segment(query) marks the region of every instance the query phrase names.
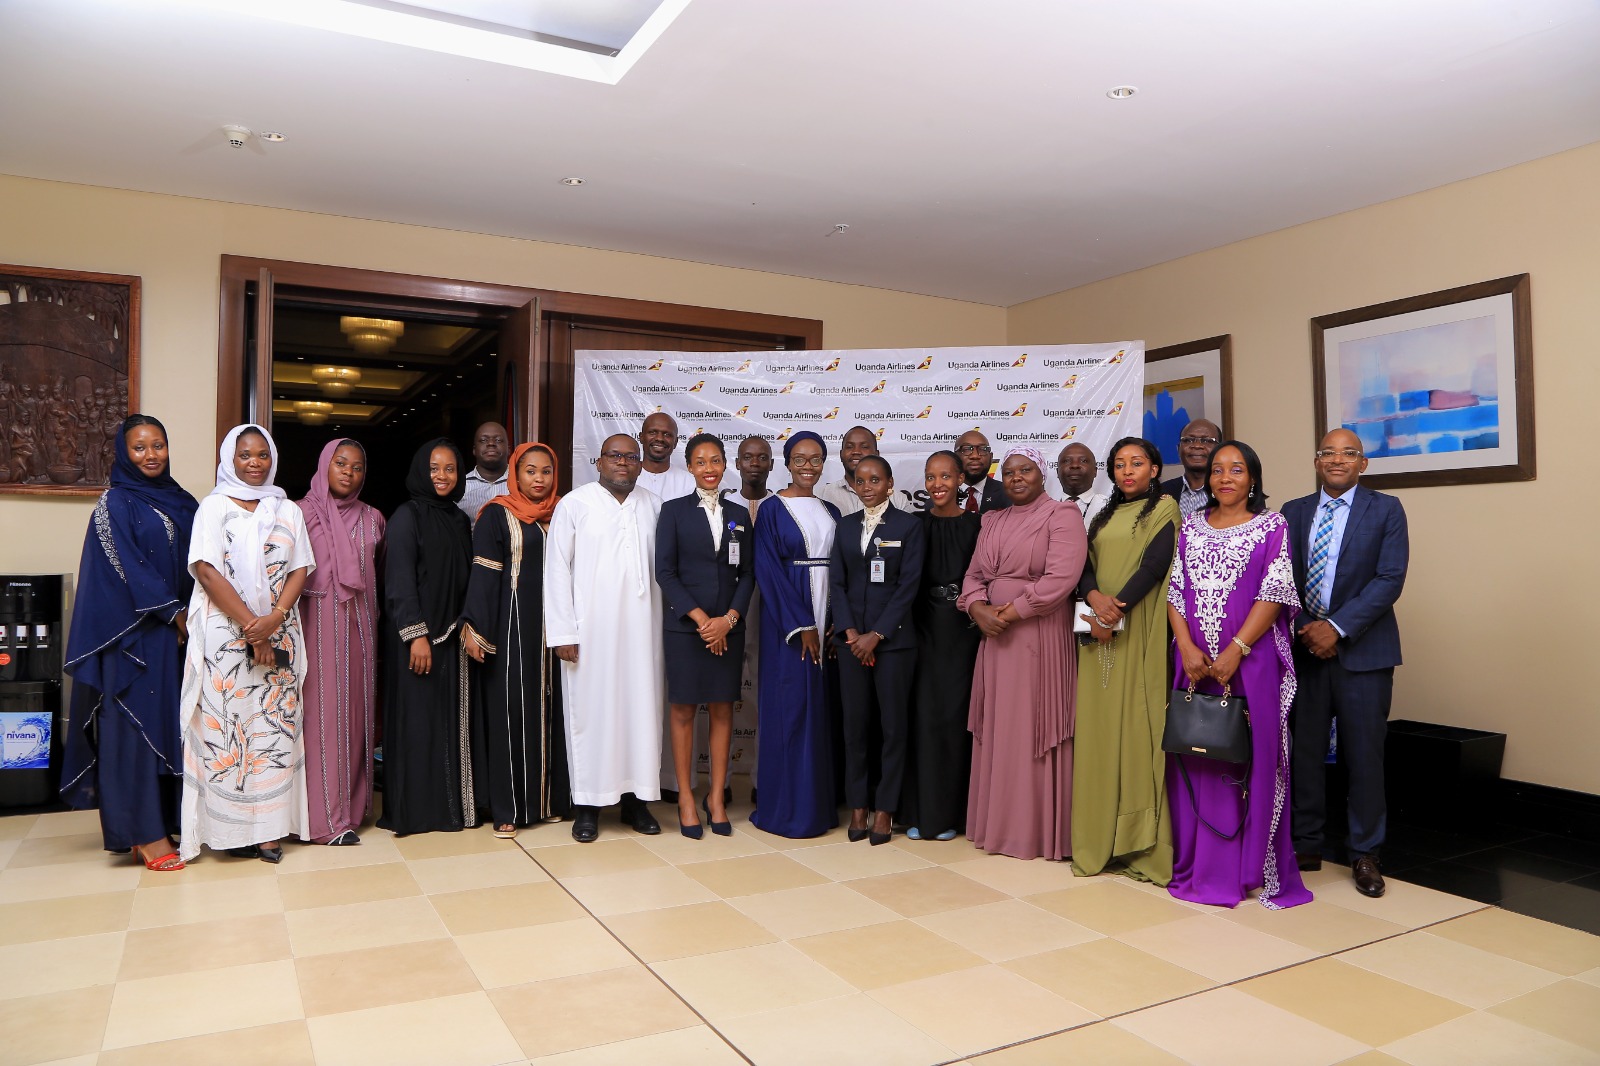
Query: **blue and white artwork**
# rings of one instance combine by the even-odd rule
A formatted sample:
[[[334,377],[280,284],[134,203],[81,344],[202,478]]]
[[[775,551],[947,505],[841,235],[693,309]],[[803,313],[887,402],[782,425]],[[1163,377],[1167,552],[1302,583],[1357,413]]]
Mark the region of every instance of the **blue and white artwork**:
[[[1495,316],[1485,315],[1344,341],[1339,344],[1340,424],[1357,434],[1369,459],[1497,449],[1501,442],[1500,380]]]
[[[1179,438],[1186,425],[1197,419],[1207,419],[1224,428],[1224,394],[1227,386],[1224,380],[1223,349],[1219,347],[1199,347],[1204,341],[1147,351],[1145,378],[1142,435],[1157,445],[1165,468],[1172,470],[1182,464],[1178,454]]]
[[[46,769],[49,765],[52,716],[48,713],[8,712],[0,714],[0,770],[25,769]]]

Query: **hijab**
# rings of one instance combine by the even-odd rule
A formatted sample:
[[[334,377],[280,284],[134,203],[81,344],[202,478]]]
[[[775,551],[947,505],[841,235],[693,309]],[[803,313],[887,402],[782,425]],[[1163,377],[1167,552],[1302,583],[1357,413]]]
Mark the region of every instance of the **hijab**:
[[[814,441],[821,447],[824,460],[826,460],[828,453],[827,444],[819,434],[809,430],[803,430],[792,435],[784,442],[783,453],[785,467],[789,462],[793,448],[799,443],[806,440]]]
[[[278,451],[272,437],[264,428],[254,424],[243,424],[230,430],[220,447],[216,486],[209,495],[257,501],[257,508],[236,534],[235,549],[228,554],[234,573],[234,584],[248,608],[258,616],[265,614],[272,605],[272,591],[266,567],[265,544],[276,524],[280,506],[288,503],[285,491],[274,483],[278,467]],[[266,440],[271,460],[267,478],[261,486],[250,486],[240,479],[233,468],[238,439],[251,431]]]
[[[306,495],[299,503],[305,519],[317,566],[307,578],[307,588],[332,591],[340,603],[354,598],[369,587],[371,578],[364,569],[353,538],[367,506],[359,501],[361,486],[344,499],[334,497],[328,484],[334,453],[347,444],[360,449],[365,460],[366,451],[359,443],[346,438],[329,441],[321,451],[315,476]]]
[[[558,490],[557,460],[554,451],[548,445],[537,442],[528,442],[520,445],[514,450],[508,464],[507,493],[494,497],[480,509],[479,516],[491,505],[502,505],[523,524],[549,521],[559,499]],[[552,466],[552,481],[550,494],[541,502],[535,502],[522,491],[517,476],[518,467],[526,453],[535,449],[542,451],[549,456]]]
[[[404,483],[411,499],[403,506],[412,508],[416,516],[417,557],[427,579],[416,591],[429,632],[436,639],[449,631],[460,616],[470,575],[472,551],[470,522],[457,505],[465,491],[465,472],[460,451],[448,438],[437,438],[421,446],[413,458]],[[437,495],[429,475],[431,454],[438,447],[448,448],[456,457],[458,474],[455,486],[446,496]]]

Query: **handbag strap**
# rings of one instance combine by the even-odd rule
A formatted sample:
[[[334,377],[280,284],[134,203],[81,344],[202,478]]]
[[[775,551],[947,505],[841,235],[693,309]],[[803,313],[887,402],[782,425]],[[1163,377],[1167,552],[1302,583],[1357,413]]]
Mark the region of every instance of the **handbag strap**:
[[[1248,816],[1248,785],[1253,759],[1245,764],[1245,770],[1240,779],[1235,781],[1224,776],[1224,782],[1238,785],[1241,790],[1241,799],[1246,805],[1241,814],[1238,826],[1230,833],[1224,833],[1215,827],[1200,813],[1193,786],[1182,755],[1173,755],[1176,760],[1197,820],[1214,835],[1223,840],[1233,840],[1240,835]]]

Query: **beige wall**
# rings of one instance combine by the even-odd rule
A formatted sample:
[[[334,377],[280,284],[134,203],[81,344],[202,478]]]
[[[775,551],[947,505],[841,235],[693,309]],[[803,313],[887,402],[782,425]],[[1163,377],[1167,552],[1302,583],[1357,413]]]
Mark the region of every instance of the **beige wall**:
[[[1398,490],[1410,520],[1412,559],[1407,587],[1399,606],[1406,663],[1397,673],[1395,716],[1508,732],[1506,777],[1600,793],[1600,717],[1591,670],[1600,576],[1592,551],[1600,505],[1593,478],[1600,366],[1600,143],[1510,169],[1270,234],[1012,307],[1007,315],[1009,344],[1142,337],[1152,347],[1227,333],[1233,335],[1235,435],[1256,447],[1264,460],[1264,481],[1278,505],[1312,489],[1312,392],[1309,321],[1312,316],[1524,272],[1530,273],[1537,411],[1538,478],[1535,482]]]
[[[1004,340],[1005,311],[998,307],[655,257],[299,212],[0,176],[0,262],[138,275],[143,279],[141,409],[164,420],[173,438],[175,477],[198,495],[208,490],[214,479],[215,376],[220,255],[227,253],[813,318],[824,322],[824,344],[840,348],[997,344]],[[9,572],[74,572],[93,500],[6,497],[0,505],[0,569]]]

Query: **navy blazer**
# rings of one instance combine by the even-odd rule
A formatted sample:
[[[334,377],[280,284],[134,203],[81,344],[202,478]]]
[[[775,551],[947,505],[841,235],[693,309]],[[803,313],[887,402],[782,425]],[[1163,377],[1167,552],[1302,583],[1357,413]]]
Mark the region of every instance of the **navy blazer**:
[[[1362,671],[1391,668],[1402,663],[1397,619],[1393,607],[1403,588],[1409,561],[1408,526],[1403,508],[1398,498],[1357,485],[1351,492],[1349,514],[1340,547],[1329,604],[1331,620],[1346,635],[1337,642],[1337,655],[1345,669]],[[1303,603],[1308,595],[1306,584],[1310,541],[1321,492],[1290,501],[1281,509],[1288,526],[1295,579]]]
[[[863,633],[875,631],[883,636],[877,651],[915,650],[917,639],[911,612],[921,581],[925,548],[924,522],[916,515],[901,511],[891,505],[874,531],[873,540],[864,554],[860,546],[864,515],[862,511],[839,519],[830,558],[830,608],[835,639],[842,642],[848,628]],[[883,583],[870,582],[870,559],[881,556],[886,564]]]
[[[715,548],[710,526],[697,493],[663,502],[659,513],[655,547],[655,578],[663,593],[663,629],[695,633],[699,628],[687,617],[696,607],[717,618],[731,609],[745,617],[754,588],[753,551],[753,526],[747,509],[725,497],[721,500],[723,528],[721,549]],[[738,566],[728,563],[731,543],[739,543]]]

